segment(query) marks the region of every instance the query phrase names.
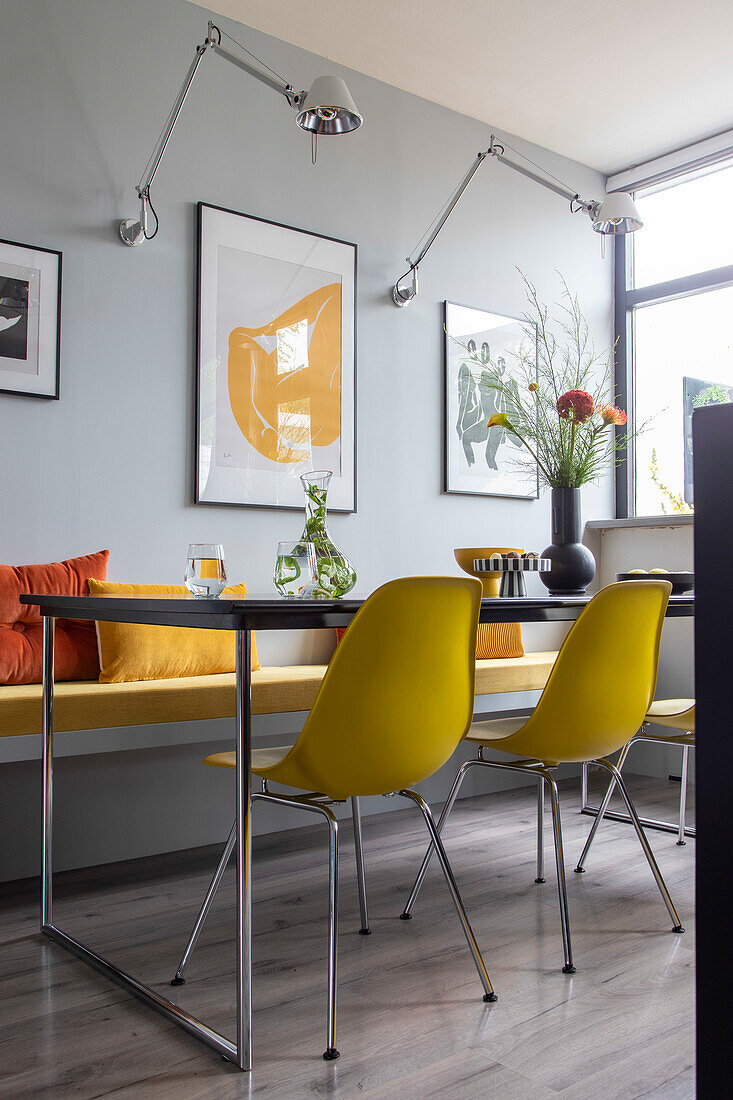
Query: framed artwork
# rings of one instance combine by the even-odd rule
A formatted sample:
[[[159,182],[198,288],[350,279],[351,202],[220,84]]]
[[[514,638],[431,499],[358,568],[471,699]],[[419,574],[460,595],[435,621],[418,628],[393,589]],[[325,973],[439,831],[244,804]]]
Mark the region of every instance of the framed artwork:
[[[312,470],[332,470],[328,504],[331,511],[355,512],[355,336],[356,245],[206,204],[198,203],[198,330],[196,476],[196,502],[277,508],[302,509],[304,497],[299,475]]]
[[[0,240],[0,392],[28,396],[59,399],[61,289],[61,252],[8,241]]]
[[[444,492],[532,499],[539,497],[537,466],[521,445],[502,429],[486,427],[492,414],[506,412],[501,395],[484,380],[483,375],[488,364],[509,379],[517,373],[517,354],[521,346],[527,348],[527,321],[445,301],[444,306],[445,368],[444,417]],[[536,360],[536,335],[532,347],[532,357]]]

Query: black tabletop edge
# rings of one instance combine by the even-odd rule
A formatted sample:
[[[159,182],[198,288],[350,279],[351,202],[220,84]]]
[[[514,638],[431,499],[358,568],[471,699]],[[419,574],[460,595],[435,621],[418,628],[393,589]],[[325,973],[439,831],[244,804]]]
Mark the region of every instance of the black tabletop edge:
[[[349,597],[338,600],[306,600],[295,598],[251,595],[243,599],[208,599],[174,596],[139,597],[123,596],[73,596],[49,594],[22,594],[20,603],[37,606],[42,616],[159,625],[171,625],[223,629],[302,629],[348,625],[367,597]],[[480,621],[497,623],[567,621],[577,617],[590,600],[589,596],[561,597],[547,595],[538,597],[483,598]],[[694,615],[694,595],[688,594],[669,598],[668,617],[685,617]]]

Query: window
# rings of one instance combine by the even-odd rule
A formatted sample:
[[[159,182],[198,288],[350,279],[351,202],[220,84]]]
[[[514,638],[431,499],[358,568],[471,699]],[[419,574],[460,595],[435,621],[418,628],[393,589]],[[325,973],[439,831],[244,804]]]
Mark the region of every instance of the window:
[[[691,427],[693,409],[701,405],[733,401],[733,220],[728,215],[733,195],[733,161],[729,160],[636,192],[635,200],[645,226],[637,233],[616,242],[616,310],[620,398],[632,412],[632,423],[641,431],[619,472],[617,482],[617,514],[647,516],[693,511]]]

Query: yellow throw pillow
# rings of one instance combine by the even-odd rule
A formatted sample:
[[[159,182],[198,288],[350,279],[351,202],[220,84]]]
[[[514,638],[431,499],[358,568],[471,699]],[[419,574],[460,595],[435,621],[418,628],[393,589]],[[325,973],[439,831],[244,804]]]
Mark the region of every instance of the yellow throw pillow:
[[[100,665],[100,683],[114,683],[195,676],[231,672],[235,670],[235,636],[234,631],[98,621],[97,625]],[[188,590],[182,585],[139,585],[89,580],[89,593],[93,596],[188,596]],[[246,585],[224,588],[224,595],[240,599],[246,595]],[[253,631],[251,664],[252,672],[260,668]]]
[[[506,658],[523,657],[525,652],[523,646],[521,627],[518,623],[497,624],[487,623],[479,623],[477,636],[476,659]]]

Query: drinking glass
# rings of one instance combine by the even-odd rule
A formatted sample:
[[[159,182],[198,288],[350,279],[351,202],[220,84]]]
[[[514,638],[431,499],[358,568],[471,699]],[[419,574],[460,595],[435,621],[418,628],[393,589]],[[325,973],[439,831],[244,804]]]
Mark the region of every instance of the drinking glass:
[[[190,544],[188,550],[184,584],[195,598],[214,598],[220,595],[226,584],[227,579],[223,546],[219,544]]]
[[[316,557],[314,543],[300,540],[296,542],[278,542],[274,574],[274,585],[280,594],[287,597],[308,596],[317,578]]]

